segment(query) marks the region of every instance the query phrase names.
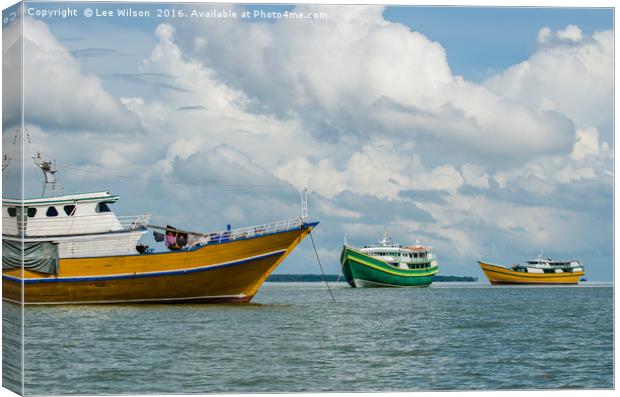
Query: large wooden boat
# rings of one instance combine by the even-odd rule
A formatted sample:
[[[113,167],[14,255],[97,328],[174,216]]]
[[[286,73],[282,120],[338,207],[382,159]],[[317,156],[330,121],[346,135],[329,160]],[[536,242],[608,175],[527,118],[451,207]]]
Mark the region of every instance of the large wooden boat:
[[[579,280],[585,274],[584,269],[580,262],[576,260],[562,261],[557,261],[550,259],[544,259],[539,256],[538,258],[526,261],[525,265],[518,264],[507,267],[497,265],[481,261],[478,262],[490,283],[495,285],[500,284],[578,284]]]
[[[180,237],[176,243],[167,245],[171,250],[156,252],[140,244],[140,240],[151,227],[148,214],[129,217],[118,217],[110,207],[120,198],[105,191],[21,200],[3,199],[3,269],[2,273],[3,299],[24,304],[70,304],[140,302],[168,303],[183,302],[249,302],[269,275],[319,222],[307,222],[307,213],[297,218],[238,229],[231,229],[210,233],[195,233],[169,228],[166,237]]]
[[[434,276],[438,271],[437,259],[431,248],[417,244],[412,246],[403,246],[396,244],[392,244],[386,234],[383,240],[379,241],[379,245],[373,245],[360,248],[354,248],[345,244],[342,249],[341,258],[342,272],[350,287],[427,287],[432,283]]]

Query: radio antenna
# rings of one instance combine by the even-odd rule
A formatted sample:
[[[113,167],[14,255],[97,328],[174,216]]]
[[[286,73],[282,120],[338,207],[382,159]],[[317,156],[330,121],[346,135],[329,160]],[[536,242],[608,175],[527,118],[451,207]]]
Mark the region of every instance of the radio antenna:
[[[57,195],[63,192],[63,188],[56,176],[56,174],[58,171],[55,161],[51,161],[45,160],[40,152],[37,152],[33,158],[37,167],[41,170],[44,175],[43,188],[42,193],[42,197],[47,197]]]

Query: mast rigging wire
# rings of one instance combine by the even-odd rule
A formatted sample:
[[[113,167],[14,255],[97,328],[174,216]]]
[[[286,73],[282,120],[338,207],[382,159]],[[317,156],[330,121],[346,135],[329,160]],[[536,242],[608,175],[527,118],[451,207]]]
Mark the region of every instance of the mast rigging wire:
[[[60,166],[66,168],[85,173],[97,174],[107,176],[126,179],[137,180],[178,185],[203,186],[233,187],[290,187],[290,185],[284,184],[230,184],[218,183],[196,182],[173,181],[173,180],[143,177],[123,175],[85,169],[61,163]]]

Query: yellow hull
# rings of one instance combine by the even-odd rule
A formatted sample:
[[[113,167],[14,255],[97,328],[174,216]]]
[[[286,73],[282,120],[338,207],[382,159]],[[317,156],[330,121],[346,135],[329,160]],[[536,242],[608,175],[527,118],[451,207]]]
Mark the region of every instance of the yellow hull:
[[[529,273],[517,272],[507,268],[479,261],[480,266],[491,284],[578,284],[579,280],[586,272],[562,273]]]
[[[3,299],[21,303],[23,285],[23,302],[27,304],[59,304],[145,302],[163,303],[194,302],[249,302],[268,276],[317,224],[312,222],[299,229],[247,239],[243,239],[204,246],[193,250],[137,255],[63,259],[59,260],[59,273],[54,275],[47,275],[22,269],[3,270]]]

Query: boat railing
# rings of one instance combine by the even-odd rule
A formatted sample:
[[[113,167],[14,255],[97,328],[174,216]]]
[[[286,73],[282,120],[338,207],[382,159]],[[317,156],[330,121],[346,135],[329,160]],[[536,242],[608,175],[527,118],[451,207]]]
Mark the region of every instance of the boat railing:
[[[221,231],[208,233],[203,234],[194,245],[200,245],[212,243],[219,243],[228,241],[255,237],[298,229],[304,225],[304,220],[300,218],[291,218],[289,219],[283,220],[270,223],[235,229]]]
[[[405,262],[407,263],[420,264],[432,262],[431,261],[435,258],[431,257],[424,257],[422,258],[405,258]]]
[[[146,214],[143,214],[135,216],[121,216],[117,217],[120,223],[124,230],[145,230],[149,222],[151,216],[150,212]]]
[[[147,225],[151,215],[147,214],[132,216],[122,216],[118,217],[111,213],[103,213],[105,214],[81,215],[56,217],[36,218],[18,218],[17,223],[17,234],[30,237],[73,235],[96,233],[127,231],[146,230]]]

